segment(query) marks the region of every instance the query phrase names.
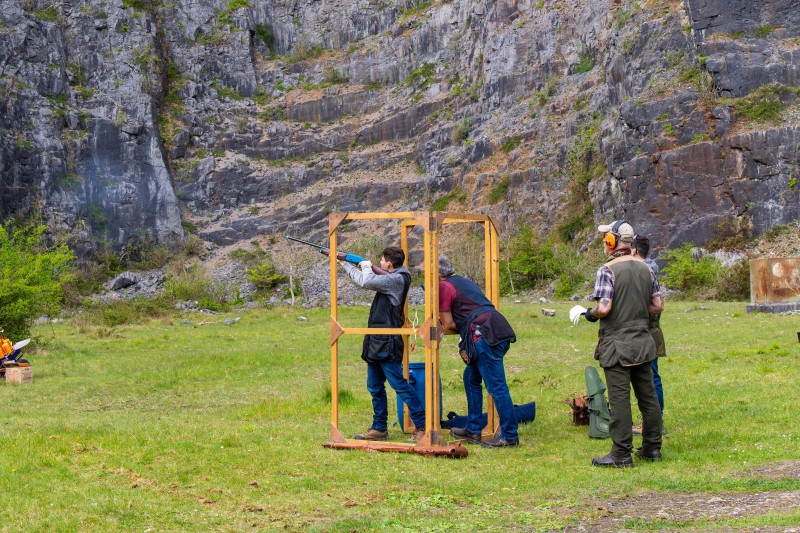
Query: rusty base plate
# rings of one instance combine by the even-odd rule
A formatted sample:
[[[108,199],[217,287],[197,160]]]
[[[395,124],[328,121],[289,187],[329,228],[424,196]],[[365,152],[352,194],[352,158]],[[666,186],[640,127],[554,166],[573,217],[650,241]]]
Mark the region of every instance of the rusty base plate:
[[[414,453],[423,455],[427,457],[439,457],[462,458],[468,456],[468,450],[459,443],[455,443],[442,446],[406,445],[408,444],[377,441],[353,441],[348,439],[346,442],[327,441],[322,445],[327,448],[346,449],[359,449],[367,451]]]
[[[346,439],[336,426],[331,425],[331,439],[323,444],[324,447],[340,449],[361,449],[367,451],[396,452],[403,453],[415,453],[430,457],[442,456],[440,457],[462,458],[468,455],[467,449],[462,445],[463,441],[456,441],[448,443],[439,430],[428,431],[417,443],[408,443],[381,441],[371,441],[352,439]]]

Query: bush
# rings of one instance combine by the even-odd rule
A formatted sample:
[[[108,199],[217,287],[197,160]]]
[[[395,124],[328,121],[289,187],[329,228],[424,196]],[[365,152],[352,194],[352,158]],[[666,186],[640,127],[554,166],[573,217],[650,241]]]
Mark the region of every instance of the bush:
[[[199,236],[193,234],[189,234],[185,240],[182,252],[186,257],[199,257],[206,253],[205,243],[203,241]]]
[[[580,232],[588,228],[591,228],[593,224],[593,219],[592,215],[593,211],[591,204],[587,204],[584,208],[582,212],[574,213],[560,223],[556,228],[556,232],[562,241],[566,243],[573,242]]]
[[[556,259],[554,243],[549,240],[541,241],[531,228],[525,227],[511,244],[511,257],[501,267],[501,284],[506,292],[513,285],[516,290],[534,289],[556,278],[560,272],[560,267]]]
[[[473,124],[471,117],[466,117],[455,123],[451,133],[451,139],[454,145],[459,145],[466,141],[468,137]]]
[[[507,174],[495,182],[486,198],[487,203],[493,205],[506,198],[510,184],[510,177]]]
[[[166,283],[164,292],[160,297],[168,308],[181,301],[196,301],[202,307],[217,311],[225,310],[229,305],[226,299],[224,289],[218,284],[208,278],[204,269],[198,265],[190,265],[170,274]]]
[[[762,123],[776,123],[781,119],[782,113],[786,106],[783,100],[784,96],[789,97],[793,93],[795,97],[800,95],[800,89],[793,87],[776,84],[772,84],[759,87],[746,96],[732,100],[734,109],[739,116],[752,121]]]
[[[355,239],[348,239],[348,241],[338,248],[339,252],[351,253],[362,257],[373,262],[376,266],[382,255],[382,251],[387,245],[386,240],[382,235],[374,234],[368,234]]]
[[[699,258],[694,258],[692,244],[686,243],[682,247],[664,252],[660,257],[667,263],[664,272],[663,282],[666,287],[683,291],[694,296],[700,291],[710,289],[718,279],[720,268],[719,261],[712,256],[707,255]]]
[[[274,53],[274,30],[270,24],[256,24],[255,29],[255,34],[272,53]]]
[[[753,229],[750,217],[746,215],[738,218],[729,218],[724,220],[717,225],[715,231],[715,237],[705,244],[705,248],[711,251],[721,250],[732,251],[745,249],[753,233]]]
[[[323,76],[323,82],[331,84],[344,84],[349,82],[349,77],[344,71],[340,71],[332,67],[329,67],[325,69]]]
[[[256,286],[257,293],[261,296],[266,296],[268,292],[287,280],[287,277],[278,272],[277,268],[269,256],[267,255],[262,262],[253,268],[248,269],[248,280]]]
[[[748,259],[745,259],[729,267],[723,267],[720,272],[716,287],[716,295],[717,299],[725,301],[748,301],[750,297],[750,268]]]
[[[439,198],[431,204],[431,211],[445,211],[452,202],[457,202],[461,204],[465,203],[467,199],[465,192],[458,188],[456,188],[446,195]]]
[[[515,149],[520,145],[522,140],[521,136],[513,136],[503,141],[501,146],[501,150],[506,153],[508,153]]]
[[[448,256],[456,268],[456,273],[469,279],[485,289],[484,233],[483,228],[475,224],[456,224],[447,228],[447,233],[440,242],[440,252]]]
[[[131,237],[124,246],[120,255],[120,259],[128,266],[138,270],[149,270],[163,267],[175,254],[164,246],[158,244],[150,233],[146,231],[143,231],[138,234]]]
[[[13,341],[28,337],[35,318],[43,314],[55,314],[63,300],[62,285],[71,278],[67,268],[75,255],[63,244],[50,248],[45,243],[43,237],[46,226],[34,223],[18,227],[4,227],[0,224],[0,326]]]
[[[140,323],[147,319],[158,318],[169,314],[170,308],[163,299],[142,297],[131,301],[120,301],[96,305],[86,310],[84,318],[87,323],[98,323],[110,327],[114,327],[126,324]]]
[[[559,263],[561,271],[556,280],[554,295],[556,298],[565,299],[580,291],[586,283],[587,279],[586,270],[582,266],[579,255],[572,253],[570,258],[563,253],[557,255],[562,259]]]

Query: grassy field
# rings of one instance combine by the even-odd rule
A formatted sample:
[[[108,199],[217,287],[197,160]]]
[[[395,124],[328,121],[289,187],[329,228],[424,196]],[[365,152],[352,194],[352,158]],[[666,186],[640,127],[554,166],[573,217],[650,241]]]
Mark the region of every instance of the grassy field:
[[[537,401],[536,422],[520,426],[521,447],[494,451],[471,446],[466,460],[434,459],[413,455],[324,449],[321,445],[329,437],[329,311],[285,307],[215,316],[191,315],[112,329],[71,321],[38,327],[39,349],[28,351],[34,372],[33,385],[0,384],[6,408],[0,426],[0,495],[0,531],[229,531],[285,529],[300,531],[449,531],[503,529],[550,531],[581,525],[609,530],[610,506],[630,500],[674,502],[775,494],[789,498],[789,504],[747,513],[647,514],[620,518],[615,527],[639,530],[779,527],[800,523],[799,475],[759,475],[760,470],[800,462],[797,398],[800,316],[745,315],[744,304],[668,302],[662,320],[669,356],[660,362],[666,396],[664,462],[622,470],[593,469],[590,460],[609,451],[610,441],[589,440],[586,427],[573,427],[563,399],[584,390],[583,369],[591,363],[597,327],[585,322],[573,327],[566,317],[570,304],[546,304],[558,311],[555,319],[541,316],[539,304],[503,302],[503,310],[517,330],[519,340],[505,357],[509,383],[515,403]],[[369,426],[371,407],[357,338],[342,341],[340,373],[343,400],[340,427],[348,436]],[[460,360],[455,353],[455,338],[448,337],[442,351],[444,411],[465,412]],[[343,308],[340,322],[347,327],[364,325],[368,309]],[[398,427],[390,429],[391,439],[403,439]],[[411,360],[420,360],[425,353],[417,348]],[[242,317],[230,326],[222,322],[229,317]]]

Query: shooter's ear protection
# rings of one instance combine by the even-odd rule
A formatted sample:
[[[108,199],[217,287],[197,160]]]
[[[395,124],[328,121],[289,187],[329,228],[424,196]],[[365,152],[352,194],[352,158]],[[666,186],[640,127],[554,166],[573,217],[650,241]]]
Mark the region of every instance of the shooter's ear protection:
[[[603,240],[604,244],[609,248],[612,249],[616,247],[617,241],[620,237],[619,233],[619,229],[623,223],[627,223],[623,220],[619,220],[614,222],[610,232],[606,233]]]

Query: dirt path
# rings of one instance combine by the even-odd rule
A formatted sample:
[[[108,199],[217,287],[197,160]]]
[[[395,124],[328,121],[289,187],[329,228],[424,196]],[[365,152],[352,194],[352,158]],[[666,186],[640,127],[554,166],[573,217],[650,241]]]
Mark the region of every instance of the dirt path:
[[[594,505],[596,518],[564,529],[568,532],[593,532],[651,530],[663,521],[662,531],[676,531],[704,525],[695,523],[706,521],[713,522],[731,518],[735,519],[766,514],[780,514],[796,511],[800,506],[800,490],[786,491],[738,492],[714,493],[669,493],[653,492],[634,498],[599,501]],[[788,461],[741,472],[741,477],[764,479],[800,479],[800,461]],[[800,524],[796,526],[773,526],[758,528],[724,529],[730,531],[791,532],[800,533]]]

